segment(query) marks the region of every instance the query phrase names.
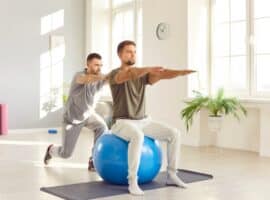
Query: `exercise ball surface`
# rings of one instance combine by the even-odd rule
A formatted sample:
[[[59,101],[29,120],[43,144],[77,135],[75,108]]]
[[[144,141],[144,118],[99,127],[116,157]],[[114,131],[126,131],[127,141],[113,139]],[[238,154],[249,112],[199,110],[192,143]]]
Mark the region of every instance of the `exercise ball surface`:
[[[128,173],[128,142],[113,134],[107,133],[100,136],[95,145],[93,158],[95,168],[98,173],[106,182],[119,185],[128,185],[128,178],[127,180]],[[162,158],[161,149],[159,143],[155,140],[145,136],[141,154],[139,169],[137,174],[138,178],[138,183],[142,184],[150,182],[156,177],[160,170],[162,162]]]

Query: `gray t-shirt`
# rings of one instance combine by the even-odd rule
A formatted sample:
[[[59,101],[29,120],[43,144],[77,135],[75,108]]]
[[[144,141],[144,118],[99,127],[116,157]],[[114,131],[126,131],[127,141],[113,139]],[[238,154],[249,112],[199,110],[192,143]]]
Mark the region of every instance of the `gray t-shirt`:
[[[74,77],[71,84],[69,95],[67,102],[65,106],[64,117],[64,121],[68,122],[69,123],[77,124],[81,123],[89,117],[94,110],[95,96],[96,92],[98,92],[104,85],[106,81],[105,80],[97,81],[93,83],[85,84],[78,84],[76,81],[77,77],[85,74],[85,72],[77,72]]]

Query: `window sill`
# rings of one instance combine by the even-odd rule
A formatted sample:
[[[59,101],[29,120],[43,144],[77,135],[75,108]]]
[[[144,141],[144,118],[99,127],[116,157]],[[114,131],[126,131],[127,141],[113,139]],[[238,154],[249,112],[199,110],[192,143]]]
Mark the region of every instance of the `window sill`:
[[[241,103],[245,106],[249,108],[261,108],[270,107],[270,98],[238,98]],[[184,101],[189,101],[195,99],[191,97],[187,97],[189,98],[185,98]]]
[[[270,104],[270,98],[239,98],[240,102],[244,103],[248,103],[261,104]]]

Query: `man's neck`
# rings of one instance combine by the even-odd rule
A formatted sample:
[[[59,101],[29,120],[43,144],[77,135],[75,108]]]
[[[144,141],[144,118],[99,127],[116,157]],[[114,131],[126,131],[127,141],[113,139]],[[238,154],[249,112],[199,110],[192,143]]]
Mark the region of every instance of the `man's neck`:
[[[120,69],[127,70],[133,67],[133,65],[125,65],[123,64],[119,67],[122,68]]]

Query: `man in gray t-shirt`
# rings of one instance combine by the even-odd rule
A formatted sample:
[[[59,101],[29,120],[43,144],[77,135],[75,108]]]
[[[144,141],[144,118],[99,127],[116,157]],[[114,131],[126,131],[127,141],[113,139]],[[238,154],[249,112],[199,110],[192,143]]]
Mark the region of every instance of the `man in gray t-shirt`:
[[[105,76],[100,73],[100,69],[102,65],[101,56],[95,53],[91,53],[87,58],[87,67],[84,71],[76,73],[72,81],[69,96],[65,107],[63,119],[63,133],[62,146],[58,146],[50,145],[47,149],[47,151],[43,162],[47,165],[52,157],[56,157],[67,158],[71,156],[80,133],[81,129],[84,127],[86,127],[93,131],[95,135],[94,140],[95,143],[97,139],[106,129],[107,131],[107,126],[104,120],[94,110],[95,99],[95,95],[103,86],[107,81]],[[92,158],[90,158],[89,165],[89,171],[94,169]]]

